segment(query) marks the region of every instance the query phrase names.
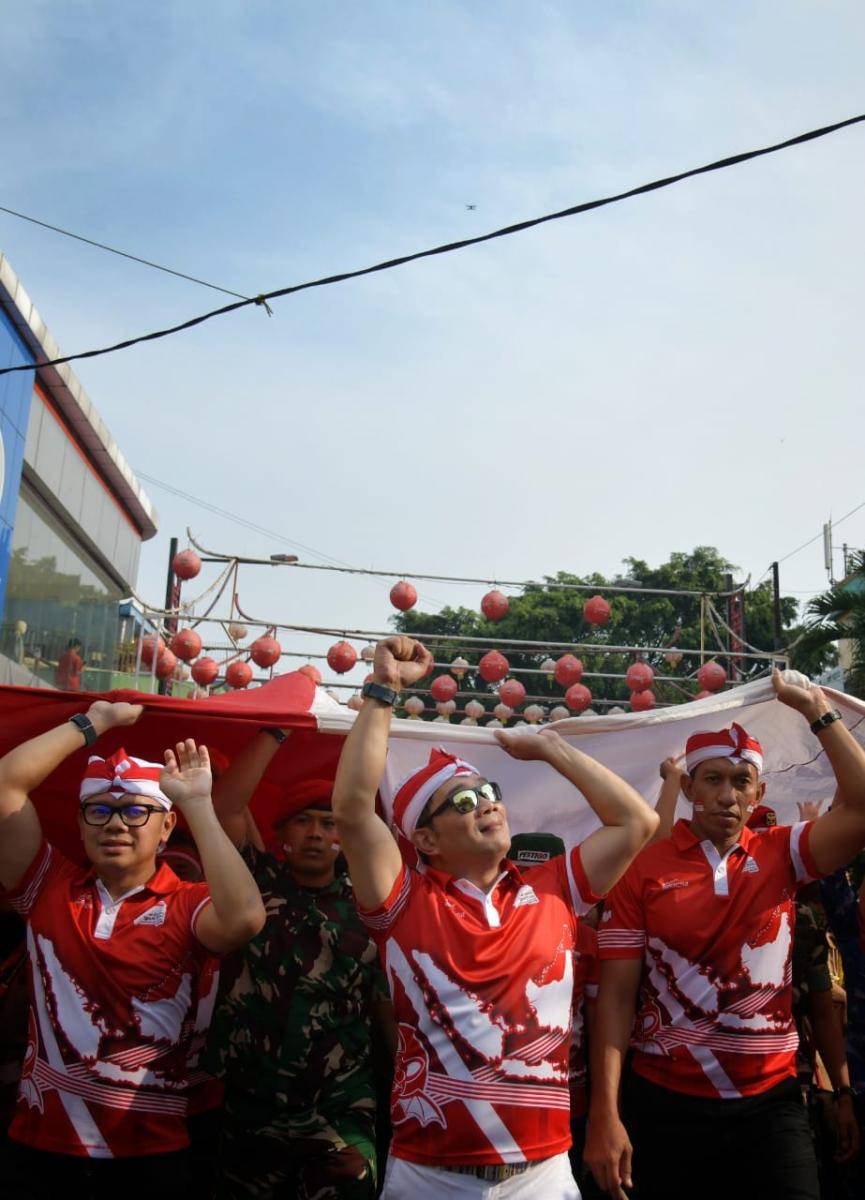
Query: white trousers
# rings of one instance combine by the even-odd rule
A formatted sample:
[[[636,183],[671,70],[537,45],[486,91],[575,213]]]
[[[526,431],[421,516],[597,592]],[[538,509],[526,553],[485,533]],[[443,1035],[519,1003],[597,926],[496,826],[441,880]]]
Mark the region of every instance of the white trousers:
[[[481,1200],[580,1200],[579,1188],[572,1175],[567,1152],[538,1163],[502,1182],[488,1182],[473,1175],[456,1173],[417,1164],[389,1156],[381,1200],[440,1200],[448,1197]]]

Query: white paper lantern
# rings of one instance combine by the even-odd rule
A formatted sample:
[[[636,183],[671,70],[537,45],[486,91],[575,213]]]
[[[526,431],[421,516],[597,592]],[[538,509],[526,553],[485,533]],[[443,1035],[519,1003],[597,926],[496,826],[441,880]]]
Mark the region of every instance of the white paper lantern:
[[[424,702],[419,696],[411,696],[406,699],[404,706],[404,711],[408,714],[409,719],[419,720],[420,715],[424,710]]]
[[[375,646],[373,643],[369,643],[363,647],[360,653],[361,660],[367,663],[373,663],[375,652]]]
[[[495,706],[494,711],[495,716],[502,725],[506,725],[508,721],[513,714],[513,709],[506,704],[500,703]]]
[[[470,664],[462,656],[458,656],[451,662],[450,669],[451,673],[456,677],[458,681],[461,681],[465,673],[469,668]]]
[[[556,705],[551,711],[549,715],[551,721],[556,721],[566,719],[570,717],[570,712],[564,705]]]
[[[465,709],[466,716],[473,719],[475,722],[484,715],[485,711],[484,707],[478,700],[471,700],[466,704]]]
[[[544,708],[538,704],[531,704],[524,711],[525,719],[531,724],[536,724],[543,719],[545,712]]]
[[[228,634],[231,640],[236,643],[243,641],[247,636],[248,632],[247,628],[242,624],[233,622],[228,625]]]
[[[359,711],[362,706],[363,698],[360,692],[354,692],[347,701],[347,707],[353,711]]]
[[[542,663],[539,670],[546,675],[551,677],[555,674],[556,664],[552,658],[548,657]]]

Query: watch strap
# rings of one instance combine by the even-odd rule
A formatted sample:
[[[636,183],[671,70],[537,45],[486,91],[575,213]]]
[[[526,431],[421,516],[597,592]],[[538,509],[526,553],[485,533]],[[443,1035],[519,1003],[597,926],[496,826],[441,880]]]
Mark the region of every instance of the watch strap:
[[[398,692],[374,681],[365,682],[362,688],[362,696],[378,700],[392,707],[395,703],[398,696]]]
[[[94,744],[98,738],[98,734],[90,718],[85,713],[77,713],[69,718],[69,722],[76,726],[84,736],[86,746],[90,746]]]
[[[809,727],[815,735],[820,733],[824,729],[835,722],[843,719],[842,715],[838,709],[834,709],[822,714]]]

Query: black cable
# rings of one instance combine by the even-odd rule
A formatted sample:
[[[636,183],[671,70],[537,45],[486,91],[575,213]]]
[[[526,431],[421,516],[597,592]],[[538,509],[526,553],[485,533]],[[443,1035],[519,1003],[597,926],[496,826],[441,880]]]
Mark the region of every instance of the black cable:
[[[36,363],[40,367],[53,366],[115,352],[145,342],[162,338],[194,327],[215,317],[227,314],[252,304],[267,306],[268,301],[313,288],[323,287],[387,270],[426,258],[449,253],[498,238],[521,232],[544,223],[569,217],[667,187],[687,179],[732,166],[814,140],[865,120],[864,114],[804,133],[770,146],[738,154],[630,189],[621,193],[577,205],[546,215],[526,220],[483,234],[390,259],[367,267],[332,275],[290,286],[227,305],[168,328],[120,342],[111,346]],[[34,369],[31,364],[0,369],[0,375]]]
[[[103,250],[205,287],[244,299],[253,299],[233,291],[140,257],[123,251],[17,211],[0,205],[0,211],[7,214]]]

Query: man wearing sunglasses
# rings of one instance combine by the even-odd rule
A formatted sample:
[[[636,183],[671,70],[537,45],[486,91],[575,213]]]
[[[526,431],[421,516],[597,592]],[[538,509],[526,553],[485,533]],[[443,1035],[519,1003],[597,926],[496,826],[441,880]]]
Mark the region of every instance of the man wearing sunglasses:
[[[538,732],[496,731],[500,746],[515,759],[543,761],[573,783],[601,820],[603,826],[568,854],[523,874],[506,858],[510,843],[508,819],[499,788],[467,762],[438,749],[399,785],[393,798],[393,823],[422,859],[421,870],[408,869],[387,825],[375,814],[375,796],[385,772],[391,708],[398,692],[427,675],[433,664],[428,650],[408,637],[392,637],[376,646],[372,681],[364,685],[365,700],[343,749],[333,795],[333,808],[361,914],[377,940],[391,991],[400,1032],[392,1097],[393,1138],[383,1197],[497,1196],[567,1200],[580,1196],[567,1161],[570,1142],[568,1077],[577,921],[618,879],[656,828],[657,817],[629,785],[547,728]]]
[[[85,713],[20,745],[0,760],[0,883],[27,924],[31,1005],[28,1040],[16,1111],[0,1170],[4,1197],[42,1197],[60,1189],[85,1197],[188,1194],[185,1115],[186,1059],[199,996],[199,980],[210,971],[211,957],[239,947],[261,928],[266,916],[255,882],[216,819],[210,798],[211,778],[207,750],[188,740],[165,752],[165,766],[136,759],[120,748],[107,758],[90,757],[80,786],[78,824],[89,869],[71,862],[45,840],[30,794],[71,754],[93,744],[101,735],[136,723],[142,706],[97,700]],[[184,814],[200,855],[206,883],[181,883],[167,865],[157,866],[157,851],[169,838],[176,821],[173,804]]]

